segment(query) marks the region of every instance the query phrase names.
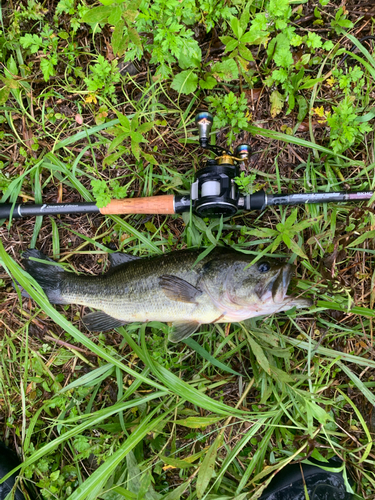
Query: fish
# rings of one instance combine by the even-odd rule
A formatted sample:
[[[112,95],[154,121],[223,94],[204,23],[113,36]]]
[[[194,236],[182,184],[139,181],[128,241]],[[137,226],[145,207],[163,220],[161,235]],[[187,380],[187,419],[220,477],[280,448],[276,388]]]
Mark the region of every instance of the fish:
[[[51,304],[76,304],[98,309],[81,318],[88,331],[107,331],[132,322],[156,322],[173,323],[168,339],[172,342],[178,342],[189,337],[203,324],[240,322],[253,317],[269,315],[294,308],[310,307],[311,303],[308,299],[289,296],[287,292],[294,266],[275,260],[263,258],[249,267],[255,257],[232,249],[217,248],[199,261],[202,250],[181,250],[159,255],[142,258],[119,252],[109,254],[110,269],[107,273],[97,276],[78,275],[64,270],[39,250],[29,249],[23,255],[25,270],[40,284]]]

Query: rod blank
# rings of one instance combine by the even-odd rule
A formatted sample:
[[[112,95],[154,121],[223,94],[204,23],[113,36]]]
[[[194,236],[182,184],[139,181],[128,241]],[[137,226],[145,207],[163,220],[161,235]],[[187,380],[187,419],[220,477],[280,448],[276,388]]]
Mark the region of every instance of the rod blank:
[[[12,213],[12,218],[19,218],[33,216],[65,214],[96,213],[101,213],[95,203],[86,203],[48,204],[0,204],[0,219],[9,219]]]

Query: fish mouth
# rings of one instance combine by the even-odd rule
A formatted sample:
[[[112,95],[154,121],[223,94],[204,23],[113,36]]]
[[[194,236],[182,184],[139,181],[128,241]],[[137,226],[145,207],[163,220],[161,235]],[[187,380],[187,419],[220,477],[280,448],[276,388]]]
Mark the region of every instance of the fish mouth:
[[[291,295],[289,297],[287,294],[287,290],[289,286],[290,282],[295,266],[289,264],[280,269],[271,286],[271,290],[272,296],[274,302],[280,304],[280,310],[285,310],[289,309],[293,307],[300,308],[307,308],[312,305],[312,301],[309,299],[301,298],[297,298]]]
[[[287,299],[286,293],[287,295],[287,290],[289,286],[292,274],[293,274],[294,266],[287,264],[281,268],[272,283],[271,287],[272,297],[275,302],[283,302],[286,297]]]

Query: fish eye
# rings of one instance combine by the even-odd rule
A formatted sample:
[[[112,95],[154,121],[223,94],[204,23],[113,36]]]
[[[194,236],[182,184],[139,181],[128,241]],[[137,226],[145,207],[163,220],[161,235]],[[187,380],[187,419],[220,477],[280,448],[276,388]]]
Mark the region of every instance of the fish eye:
[[[269,271],[271,267],[269,263],[267,262],[260,262],[258,265],[258,269],[260,273],[265,273]]]

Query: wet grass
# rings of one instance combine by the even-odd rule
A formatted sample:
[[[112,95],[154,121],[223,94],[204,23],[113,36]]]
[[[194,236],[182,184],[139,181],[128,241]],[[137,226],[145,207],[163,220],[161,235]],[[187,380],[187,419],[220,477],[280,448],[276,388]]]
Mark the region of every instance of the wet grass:
[[[227,220],[203,220],[189,213],[182,216],[65,216],[6,221],[1,225],[0,262],[2,267],[0,297],[0,436],[23,457],[19,481],[37,489],[40,499],[221,500],[258,498],[271,479],[286,465],[315,458],[323,462],[335,456],[344,461],[347,489],[366,499],[374,498],[374,407],[375,365],[373,339],[375,213],[370,203],[269,209],[263,213],[239,214]],[[302,25],[299,35],[323,28],[337,48],[318,52],[320,59],[305,68],[310,77],[323,79],[295,93],[308,103],[308,112],[302,119],[298,107],[288,112],[286,100],[276,116],[271,104],[278,84],[265,85],[274,64],[262,44],[253,53],[256,63],[230,81],[220,77],[214,90],[197,89],[188,96],[173,89],[171,82],[181,68],[171,65],[172,76],[156,79],[157,65],[142,57],[137,75],[122,74],[115,86],[116,103],[111,92],[86,90],[84,79],[93,60],[86,47],[103,55],[110,44],[107,24],[94,36],[86,22],[74,36],[76,65],[83,67],[84,75],[65,74],[62,67],[45,83],[38,65],[45,56],[41,48],[35,57],[21,46],[18,38],[26,33],[37,34],[46,22],[61,32],[76,14],[61,12],[53,22],[57,4],[18,3],[2,11],[2,77],[10,95],[0,94],[2,152],[0,177],[1,201],[63,203],[94,200],[127,185],[126,197],[187,192],[196,170],[201,167],[204,155],[198,146],[194,118],[197,109],[209,107],[206,96],[245,92],[249,114],[233,145],[249,141],[254,151],[244,172],[257,175],[255,182],[271,193],[328,190],[374,190],[373,131],[361,133],[349,147],[336,152],[326,114],[345,100],[344,78],[357,61],[363,72],[363,84],[350,83],[349,95],[356,99],[356,115],[347,127],[372,122],[375,67],[370,40],[360,44],[358,40],[371,32],[371,24],[348,9],[347,18],[356,23],[350,34],[338,33],[331,26],[339,5],[332,2],[323,13],[322,23]],[[108,268],[107,251],[122,250],[141,257],[190,247],[209,248],[224,244],[252,254],[282,258],[297,266],[291,287],[293,292],[315,300],[310,310],[248,320],[242,324],[204,326],[194,338],[174,346],[167,342],[167,324],[132,324],[104,334],[89,334],[82,325],[83,306],[51,306],[42,291],[20,265],[22,251],[34,246],[75,272],[97,275]],[[154,122],[141,144],[143,156],[135,154],[130,142],[123,141],[123,150],[113,147],[119,123],[118,112],[141,123]],[[202,23],[196,22],[195,37],[203,51],[217,45],[220,36],[231,33],[228,23],[218,19],[215,33],[200,35]],[[36,20],[25,18],[19,32],[15,29],[16,13],[27,7],[37,17],[39,5],[50,11]],[[225,147],[230,128],[229,124],[217,128],[212,140]],[[210,64],[226,60],[223,46],[219,52],[205,53]],[[353,43],[360,49],[341,65],[341,48],[349,49]],[[32,299],[22,298],[12,285],[17,280]],[[310,1],[302,5],[302,19],[315,11]],[[332,72],[340,66],[346,73],[331,83]],[[58,53],[63,57],[64,33],[58,44]],[[108,59],[123,60],[108,49]],[[91,181],[104,182],[96,192]],[[252,16],[265,10],[257,4]]]

